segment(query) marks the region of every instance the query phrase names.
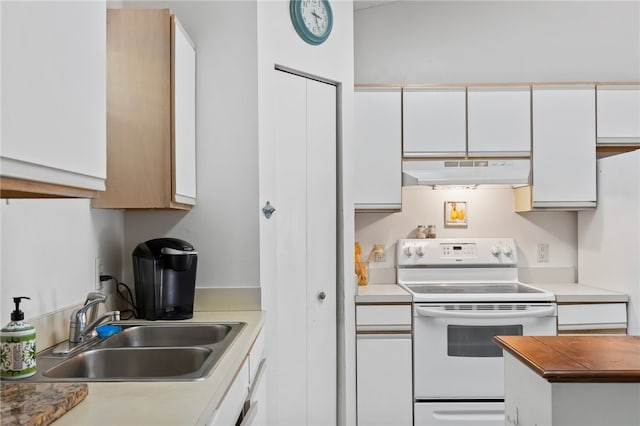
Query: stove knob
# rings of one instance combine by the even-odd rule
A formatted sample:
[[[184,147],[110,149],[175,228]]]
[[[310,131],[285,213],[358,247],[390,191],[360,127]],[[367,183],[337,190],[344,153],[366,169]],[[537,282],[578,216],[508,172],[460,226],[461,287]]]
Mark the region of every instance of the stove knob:
[[[421,258],[425,255],[424,254],[422,247],[417,247],[416,250],[416,255]]]
[[[406,257],[412,257],[411,247],[405,247],[404,249],[404,253]]]
[[[512,255],[513,251],[512,247],[510,246],[505,246],[502,248],[502,252],[506,257],[510,257]]]
[[[499,257],[501,253],[501,249],[499,246],[495,245],[496,246],[491,247],[491,254],[496,257]]]

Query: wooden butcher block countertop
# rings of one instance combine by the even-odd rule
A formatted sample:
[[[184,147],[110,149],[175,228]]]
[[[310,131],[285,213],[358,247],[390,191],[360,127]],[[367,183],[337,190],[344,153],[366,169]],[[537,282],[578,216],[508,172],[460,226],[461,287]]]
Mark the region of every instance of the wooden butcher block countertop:
[[[602,383],[640,383],[640,336],[495,336],[494,341],[538,374],[549,382]]]
[[[88,395],[88,385],[83,383],[66,384],[60,383],[26,383],[8,382],[2,381],[1,386],[1,397],[2,403],[0,413],[1,425],[47,425],[55,421],[83,400]]]

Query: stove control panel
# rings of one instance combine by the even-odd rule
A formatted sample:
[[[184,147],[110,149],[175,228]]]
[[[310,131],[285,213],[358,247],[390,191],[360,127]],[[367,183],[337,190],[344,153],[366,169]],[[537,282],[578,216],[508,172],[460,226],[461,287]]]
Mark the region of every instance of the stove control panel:
[[[489,266],[493,265],[510,266],[517,266],[517,251],[515,241],[511,238],[466,238],[462,239],[402,239],[398,241],[396,249],[398,267],[409,266],[443,266],[452,264],[474,266]]]

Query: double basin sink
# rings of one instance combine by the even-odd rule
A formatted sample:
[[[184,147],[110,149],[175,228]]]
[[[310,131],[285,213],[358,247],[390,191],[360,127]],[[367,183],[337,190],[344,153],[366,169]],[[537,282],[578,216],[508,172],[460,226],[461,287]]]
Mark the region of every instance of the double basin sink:
[[[82,381],[188,381],[201,380],[207,377],[239,334],[246,324],[242,323],[203,323],[147,322],[133,323],[128,321],[111,324],[122,326],[122,331],[105,338],[99,338],[72,351],[65,356],[55,354],[53,349],[48,349],[37,356],[37,373],[29,381],[47,382]]]

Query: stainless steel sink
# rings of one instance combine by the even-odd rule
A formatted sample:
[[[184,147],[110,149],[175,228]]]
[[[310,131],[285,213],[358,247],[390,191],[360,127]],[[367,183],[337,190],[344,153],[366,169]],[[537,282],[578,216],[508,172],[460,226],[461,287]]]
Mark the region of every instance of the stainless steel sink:
[[[116,347],[165,347],[188,346],[204,346],[214,344],[223,341],[232,329],[232,325],[224,324],[209,324],[179,325],[165,324],[158,326],[139,325],[127,327],[121,332],[105,339],[98,344],[99,347],[111,348]]]
[[[113,324],[122,326],[122,331],[105,339],[96,339],[76,348],[66,356],[54,354],[53,349],[49,349],[38,355],[36,374],[25,381],[36,382],[119,381],[192,381],[205,379],[214,368],[245,326],[245,323],[143,322],[122,321]]]
[[[193,378],[194,373],[199,372],[212,353],[211,349],[200,347],[179,347],[175,348],[137,348],[115,349],[96,349],[88,350],[70,358],[47,370],[43,373],[45,377],[56,378],[92,379],[111,380],[126,380],[144,378],[153,379],[183,376]]]

